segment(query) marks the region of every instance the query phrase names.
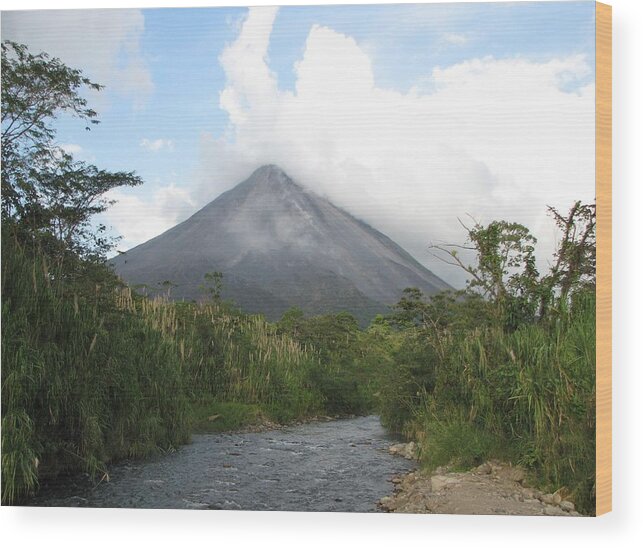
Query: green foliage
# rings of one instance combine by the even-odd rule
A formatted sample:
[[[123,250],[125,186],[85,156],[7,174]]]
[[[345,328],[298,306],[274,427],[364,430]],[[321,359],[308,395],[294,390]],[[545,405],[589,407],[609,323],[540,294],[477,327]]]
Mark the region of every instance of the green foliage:
[[[372,369],[361,358],[361,350],[364,346],[357,320],[348,313],[331,314],[309,318],[305,318],[301,309],[294,308],[287,311],[277,325],[277,331],[291,337],[305,348],[312,350],[319,359],[309,373],[309,382],[321,394],[326,412],[333,415],[360,414],[372,409],[374,404],[372,396]]]
[[[220,402],[205,398],[190,402],[190,412],[192,427],[192,431],[199,433],[211,433],[233,431],[243,427],[259,425],[264,421],[266,413],[260,405],[235,402]]]
[[[147,299],[115,283],[95,286],[91,292],[82,284],[51,275],[45,253],[28,250],[8,231],[3,231],[2,293],[2,445],[3,503],[11,503],[35,491],[39,479],[83,470],[98,478],[105,474],[107,464],[115,459],[143,457],[159,450],[169,450],[187,441],[191,429],[218,431],[267,420],[282,422],[336,411],[337,404],[326,400],[324,387],[313,384],[320,367],[319,353],[303,346],[260,317],[231,312],[229,307],[217,304],[173,303],[164,298]],[[353,397],[337,379],[331,379],[344,399]],[[355,381],[345,378],[352,390]],[[214,421],[206,420],[213,415],[221,415]],[[110,274],[105,270],[101,276],[106,280]]]
[[[491,457],[515,460],[529,468],[542,485],[552,490],[565,487],[571,491],[579,508],[592,513],[594,504],[595,452],[595,298],[591,291],[577,293],[569,308],[559,312],[556,323],[526,324],[508,332],[495,326],[456,331],[440,331],[416,328],[397,333],[398,345],[391,353],[392,361],[380,373],[380,408],[383,421],[388,427],[421,442],[423,462],[430,467],[451,463],[461,467],[473,466]]]
[[[114,242],[106,236],[104,225],[92,226],[90,221],[93,215],[104,211],[112,202],[104,196],[109,190],[122,186],[134,186],[142,183],[141,179],[130,172],[108,172],[86,163],[76,161],[56,144],[56,134],[53,123],[56,116],[63,113],[77,117],[89,127],[98,123],[96,112],[89,108],[83,94],[85,90],[100,90],[101,86],[84,77],[80,71],[66,66],[59,59],[51,58],[44,52],[33,56],[24,45],[4,41],[2,48],[2,221],[11,221],[20,232],[23,243],[37,244],[46,251],[50,257],[56,257],[59,269],[69,256],[90,259],[102,259]]]
[[[214,272],[207,272],[204,276],[205,283],[201,287],[202,291],[207,295],[208,299],[214,302],[219,302],[221,298],[221,292],[223,285],[223,273],[216,271]]]
[[[77,294],[71,298],[66,280],[52,279],[44,255],[32,255],[3,232],[2,293],[2,388],[3,502],[11,502],[15,498],[33,491],[36,478],[74,470],[83,470],[95,476],[104,473],[106,462],[116,458],[144,456],[157,449],[174,447],[187,440],[187,418],[180,374],[175,366],[173,350],[160,334],[139,318],[118,309],[114,301]]]
[[[420,441],[423,462],[430,468],[448,463],[467,468],[493,456],[523,463],[543,486],[552,490],[565,487],[572,493],[579,508],[590,513],[594,511],[595,471],[595,206],[577,203],[565,217],[549,208],[563,234],[550,271],[541,278],[534,267],[533,240],[524,226],[499,221],[468,230],[469,242],[476,252],[477,265],[464,265],[455,249],[439,248],[450,255],[448,261],[463,268],[472,276],[468,291],[425,298],[417,289],[407,289],[388,321],[397,329],[386,365],[379,372],[380,409],[383,421],[388,427]]]
[[[449,465],[458,470],[466,470],[479,465],[491,458],[507,458],[507,446],[502,443],[502,438],[495,434],[471,421],[456,410],[441,418],[425,419],[422,432],[425,436],[421,449],[422,464],[433,470],[439,466]]]

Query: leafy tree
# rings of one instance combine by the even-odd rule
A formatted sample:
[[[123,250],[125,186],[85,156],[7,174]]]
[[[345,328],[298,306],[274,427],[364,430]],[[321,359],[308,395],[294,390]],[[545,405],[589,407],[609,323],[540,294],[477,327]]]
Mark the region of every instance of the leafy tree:
[[[205,283],[201,286],[201,290],[204,291],[212,302],[219,302],[221,299],[221,292],[223,284],[223,273],[216,271],[205,273],[204,277]]]
[[[387,320],[393,325],[399,328],[417,327],[437,333],[447,330],[458,331],[487,325],[491,318],[489,302],[476,293],[464,291],[444,291],[426,297],[418,288],[406,288],[400,300],[393,307],[393,312]]]
[[[464,226],[467,231],[467,243],[462,246],[451,244],[430,246],[438,252],[436,256],[445,262],[463,268],[471,277],[467,283],[467,288],[489,300],[493,305],[495,321],[499,324],[517,325],[532,318],[537,304],[534,298],[534,292],[539,280],[539,274],[536,268],[534,250],[536,239],[524,225],[503,221],[494,221],[486,226],[477,223],[471,228]],[[473,250],[476,254],[476,261],[472,264],[466,264],[459,254],[459,249]]]
[[[571,295],[576,291],[584,289],[594,290],[596,279],[596,204],[583,204],[577,200],[565,216],[550,206],[548,209],[562,235],[560,243],[554,255],[554,262],[548,274],[542,278],[539,312],[541,318],[545,317],[548,309],[557,298],[560,303],[566,303]]]
[[[76,161],[56,144],[55,118],[64,113],[78,118],[86,124],[86,130],[98,123],[96,112],[89,107],[82,93],[87,90],[101,90],[101,86],[84,77],[80,70],[69,68],[56,58],[51,58],[47,53],[31,54],[26,46],[5,40],[2,44],[2,208],[2,219],[5,226],[14,226],[24,240],[34,242],[57,261],[60,267],[69,254],[88,260],[102,260],[114,242],[105,235],[104,225],[92,226],[91,219],[95,214],[105,211],[113,202],[106,198],[106,193],[113,188],[142,184],[141,179],[131,172],[107,172],[84,162]]]
[[[485,226],[476,223],[472,229],[465,226],[468,238],[465,245],[432,245],[437,257],[447,263],[460,267],[470,275],[467,285],[468,292],[480,295],[491,304],[495,323],[511,330],[523,324],[545,319],[550,311],[555,310],[561,304],[566,305],[577,291],[595,288],[596,248],[596,213],[595,204],[583,204],[578,200],[565,216],[550,205],[548,209],[561,233],[561,240],[554,255],[554,262],[548,273],[541,276],[536,268],[534,251],[536,240],[523,225],[496,220]],[[398,311],[405,308],[417,312],[423,305],[409,292],[406,299],[397,304]],[[462,249],[475,251],[476,259],[473,264],[467,264],[458,252]]]

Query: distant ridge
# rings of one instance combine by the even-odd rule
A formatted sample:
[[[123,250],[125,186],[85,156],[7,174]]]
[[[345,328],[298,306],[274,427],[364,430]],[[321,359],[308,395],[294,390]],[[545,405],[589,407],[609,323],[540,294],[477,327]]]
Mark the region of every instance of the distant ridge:
[[[399,300],[404,287],[417,287],[429,295],[451,287],[416,261],[412,256],[386,236],[323,198],[305,190],[276,165],[266,165],[259,168],[246,180],[224,193],[179,225],[111,260],[117,273],[130,285],[145,284],[152,290],[167,280],[175,284],[170,295],[176,299],[199,299],[203,297],[204,273],[215,271],[223,272],[223,296],[247,312],[262,313],[270,320],[278,319],[289,307],[298,306],[308,315],[345,311],[352,313],[364,323]]]

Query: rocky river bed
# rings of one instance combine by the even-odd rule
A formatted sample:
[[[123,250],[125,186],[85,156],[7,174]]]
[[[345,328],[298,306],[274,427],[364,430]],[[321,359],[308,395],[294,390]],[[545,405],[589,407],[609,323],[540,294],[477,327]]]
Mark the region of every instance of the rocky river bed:
[[[265,432],[194,435],[191,443],[174,452],[145,461],[122,463],[109,468],[110,479],[95,486],[80,478],[68,478],[44,486],[30,504],[40,506],[72,506],[95,507],[307,511],[375,512],[381,509],[376,502],[393,492],[392,476],[413,470],[413,462],[390,454],[387,449],[392,442],[376,416],[370,416],[324,422],[314,422]]]

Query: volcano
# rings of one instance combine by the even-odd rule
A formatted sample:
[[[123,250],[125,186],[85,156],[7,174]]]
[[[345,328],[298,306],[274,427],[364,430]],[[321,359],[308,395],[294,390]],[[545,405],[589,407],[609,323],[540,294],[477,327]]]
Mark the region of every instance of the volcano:
[[[277,320],[288,308],[300,307],[307,316],[344,311],[354,314],[364,325],[377,314],[387,312],[407,287],[417,287],[427,294],[433,294],[451,287],[419,263],[407,252],[385,235],[325,199],[303,188],[276,165],[259,167],[248,179],[223,194],[177,226],[113,259],[111,263],[120,277],[132,286],[145,285],[153,292],[169,281],[172,285],[170,296],[174,299],[198,300],[204,298],[204,274],[215,271],[223,273],[222,297],[248,313],[262,313],[270,320]]]

